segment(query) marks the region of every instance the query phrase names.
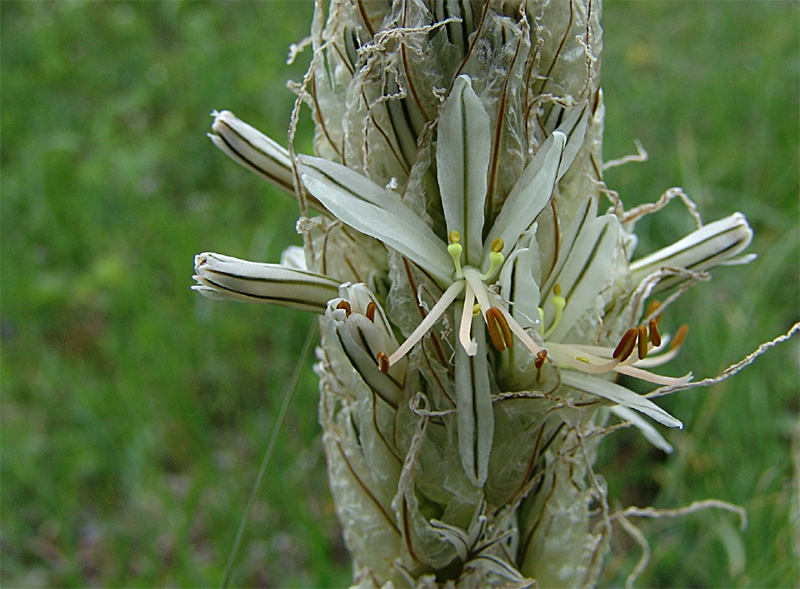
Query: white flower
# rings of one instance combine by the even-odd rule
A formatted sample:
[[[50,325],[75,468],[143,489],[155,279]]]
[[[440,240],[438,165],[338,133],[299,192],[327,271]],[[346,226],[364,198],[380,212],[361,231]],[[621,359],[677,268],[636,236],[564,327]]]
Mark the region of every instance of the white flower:
[[[459,327],[455,358],[455,385],[461,460],[473,483],[479,486],[485,482],[493,432],[493,417],[489,365],[483,329],[474,329],[473,315],[481,314],[493,344],[501,353],[513,346],[513,335],[536,357],[537,368],[548,358],[561,367],[592,374],[616,371],[661,384],[686,383],[691,375],[679,379],[657,376],[633,366],[661,343],[656,326],[632,328],[616,349],[580,347],[544,340],[567,333],[571,325],[589,309],[606,284],[621,229],[615,215],[596,216],[596,202],[586,202],[571,234],[567,255],[559,257],[551,289],[556,312],[547,330],[533,328],[544,324],[546,313],[538,308],[539,288],[531,276],[512,285],[513,267],[533,251],[517,246],[551,198],[555,185],[571,165],[584,136],[588,114],[585,108],[575,108],[540,148],[521,175],[492,226],[484,235],[484,210],[491,139],[489,118],[468,77],[462,74],[456,81],[438,116],[436,169],[449,243],[443,242],[414,211],[402,203],[400,196],[341,165],[317,158],[300,157],[302,180],[309,192],[339,220],[395,249],[430,275],[445,291],[413,333],[388,358],[386,369],[402,359],[451,306],[455,306]],[[616,384],[567,371],[562,376],[563,383],[644,413],[669,427],[681,427],[680,422],[648,400]],[[529,307],[529,333],[507,308],[507,303],[492,286],[500,270],[503,296],[519,308]]]

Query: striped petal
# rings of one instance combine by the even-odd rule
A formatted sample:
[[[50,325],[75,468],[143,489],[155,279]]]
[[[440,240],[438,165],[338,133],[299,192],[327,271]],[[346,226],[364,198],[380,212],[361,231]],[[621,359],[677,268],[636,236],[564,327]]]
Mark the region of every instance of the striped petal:
[[[664,267],[676,267],[699,272],[723,264],[736,263],[732,259],[750,244],[753,234],[745,217],[739,212],[728,217],[706,225],[668,247],[657,251],[632,263],[630,267],[633,283],[637,284],[649,275]],[[686,278],[680,277],[670,277],[663,281],[656,287],[656,291],[666,289]],[[746,256],[739,262],[747,262],[752,260],[754,256]]]
[[[464,469],[471,482],[478,487],[482,487],[488,475],[488,465],[494,433],[494,421],[485,335],[485,330],[482,325],[477,325],[473,331],[477,346],[477,354],[470,356],[462,345],[456,345],[455,376],[459,452]]]
[[[381,187],[353,170],[327,160],[305,156],[299,156],[302,180],[307,189],[337,218],[351,227],[384,243],[397,251],[429,272],[444,284],[452,283],[453,264],[445,245],[415,213],[401,202],[398,195]]]
[[[229,111],[217,112],[213,111],[214,121],[212,125],[213,134],[208,135],[214,144],[240,165],[252,171],[274,186],[291,196],[295,196],[292,168],[288,150],[246,123],[242,121]]]
[[[541,147],[532,161],[525,169],[509,195],[502,209],[484,242],[484,251],[489,252],[491,243],[498,237],[503,240],[504,247],[501,253],[506,257],[516,243],[520,235],[526,231],[550,200],[555,184],[562,159],[562,155],[566,141],[566,135],[556,130]],[[484,271],[489,269],[488,253],[482,265]]]
[[[338,282],[321,275],[276,264],[256,263],[214,253],[203,253],[195,256],[195,280],[199,283],[191,288],[212,299],[246,302],[270,303],[292,308],[324,314],[328,300],[338,296]]]
[[[648,399],[637,394],[619,385],[572,370],[561,370],[562,384],[610,401],[616,404],[639,412],[668,427],[682,428],[683,424],[664,410]]]
[[[436,150],[437,174],[443,209],[448,232],[457,231],[461,234],[466,263],[475,266],[480,265],[482,250],[482,235],[484,220],[484,207],[487,189],[487,179],[491,142],[491,135],[489,118],[480,99],[474,91],[469,76],[461,75],[455,81],[448,97],[439,113]]]

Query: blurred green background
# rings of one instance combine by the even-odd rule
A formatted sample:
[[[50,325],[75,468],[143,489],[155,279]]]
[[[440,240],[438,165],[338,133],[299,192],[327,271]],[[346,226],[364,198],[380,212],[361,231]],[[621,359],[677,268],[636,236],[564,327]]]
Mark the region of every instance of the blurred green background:
[[[310,2],[0,2],[1,248],[0,376],[2,380],[0,582],[4,586],[218,586],[280,402],[313,318],[280,308],[214,303],[190,291],[193,254],[212,250],[254,260],[277,261],[284,246],[301,243],[294,231],[297,206],[219,153],[205,137],[212,109],[228,109],[277,139],[285,138],[293,97],[284,82],[300,79],[309,55],[286,67],[287,47],[307,34],[312,8]],[[607,108],[605,158],[631,154],[639,137],[651,160],[608,171],[607,180],[629,206],[656,199],[669,186],[684,186],[708,222],[740,209],[757,233],[750,249],[760,258],[748,267],[718,269],[712,283],[697,287],[664,317],[667,330],[690,323],[690,337],[671,375],[692,369],[698,378],[716,374],[798,320],[798,190],[800,6],[794,2],[607,2],[604,8],[605,50],[602,70]],[[736,378],[709,389],[686,391],[662,401],[687,427],[666,435],[677,449],[669,457],[650,447],[635,432],[623,431],[606,442],[597,470],[608,480],[612,504],[675,507],[713,496],[746,507],[751,524],[742,534],[733,515],[712,511],[675,520],[641,522],[654,554],[639,586],[781,587],[798,585],[798,339],[771,352]],[[316,382],[309,359],[244,539],[232,583],[241,586],[344,586],[350,580],[350,566],[328,491],[316,411]],[[638,226],[641,253],[671,242],[692,228],[678,202]],[[641,551],[618,529],[603,584],[620,586]],[[311,124],[304,118],[297,148],[309,153]]]

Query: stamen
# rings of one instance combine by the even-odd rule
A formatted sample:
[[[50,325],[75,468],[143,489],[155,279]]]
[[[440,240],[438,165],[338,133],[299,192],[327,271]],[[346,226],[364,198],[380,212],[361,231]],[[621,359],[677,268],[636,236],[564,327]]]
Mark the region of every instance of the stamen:
[[[472,308],[473,310],[473,318],[481,313],[481,307],[480,303],[475,303]]]
[[[375,302],[371,300],[367,307],[366,312],[366,316],[370,321],[374,323],[374,320],[377,306]]]
[[[562,317],[564,309],[567,301],[561,296],[561,288],[560,284],[555,284],[553,291],[554,295],[551,299],[551,304],[556,308],[556,315],[552,325],[543,335],[543,339],[547,339],[553,333],[558,326]]]
[[[495,347],[501,352],[511,347],[513,343],[513,338],[511,330],[502,313],[497,308],[493,307],[486,312],[486,321],[490,337]]]
[[[676,349],[681,346],[687,334],[689,329],[688,325],[683,324],[678,330],[670,344],[670,350]]]
[[[538,345],[525,331],[522,327],[513,317],[510,313],[501,306],[496,307],[503,315],[512,333],[534,354],[538,354],[542,349]]]
[[[390,356],[389,361],[390,365],[393,365],[409,352],[414,345],[422,339],[424,335],[428,332],[462,291],[465,285],[465,281],[456,281],[448,287],[427,315],[423,320],[401,346]]]
[[[634,349],[638,335],[638,329],[632,328],[625,332],[611,357],[620,362],[624,362],[632,353]]]
[[[662,342],[660,334],[658,330],[658,322],[657,318],[652,318],[649,322],[649,341],[656,347],[660,347]]]
[[[504,242],[500,237],[494,239],[491,245],[491,252],[489,256],[490,262],[490,267],[487,273],[480,276],[481,281],[487,281],[491,279],[499,268],[503,263],[504,257],[501,253],[504,247]]]
[[[657,310],[661,307],[661,302],[657,300],[654,300],[649,303],[645,313],[645,317],[651,316]],[[654,319],[659,320],[661,316],[660,314]]]
[[[466,287],[465,300],[460,321],[459,336],[459,341],[469,356],[474,356],[477,352],[477,343],[471,338],[471,332],[473,313],[475,305],[474,302],[475,299],[473,290],[468,283]]]
[[[381,351],[376,354],[376,359],[378,366],[382,373],[387,374],[389,369],[390,364],[389,363],[389,359],[385,352]]]
[[[534,364],[537,369],[541,369],[545,362],[547,358],[547,349],[543,349],[537,353],[536,358]]]
[[[454,230],[449,233],[448,238],[450,243],[447,247],[448,252],[454,260],[454,264],[456,271],[456,278],[460,280],[463,276],[460,259],[463,251],[463,246],[460,245],[461,236],[459,232]]]
[[[346,316],[347,317],[349,317],[352,311],[349,302],[343,300],[338,303],[338,304],[336,308],[345,310]]]
[[[648,343],[649,345],[647,327],[643,326],[638,326],[638,357],[640,360],[646,358],[648,351]]]

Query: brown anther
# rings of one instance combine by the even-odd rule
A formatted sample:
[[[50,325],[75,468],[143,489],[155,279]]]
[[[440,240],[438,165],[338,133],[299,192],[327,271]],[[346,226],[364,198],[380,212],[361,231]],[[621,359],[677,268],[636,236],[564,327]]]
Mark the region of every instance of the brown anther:
[[[652,318],[649,322],[649,341],[656,347],[660,346],[662,342],[660,334],[658,330],[658,322],[656,318]]]
[[[490,248],[493,253],[501,253],[504,247],[504,241],[499,237],[493,240],[491,244]]]
[[[649,304],[645,312],[645,317],[648,317],[652,315],[661,307],[661,302],[657,300],[652,300]],[[661,316],[660,314],[654,318],[659,321]]]
[[[638,327],[638,358],[643,359],[647,357],[648,351],[649,342],[648,337],[648,331],[646,326],[642,325]]]
[[[374,320],[377,306],[376,303],[371,301],[368,305],[366,311],[366,316],[370,321],[374,323]]]
[[[547,349],[542,349],[537,353],[536,358],[534,362],[536,368],[539,369],[543,366],[547,358]]]
[[[675,335],[670,344],[670,349],[672,350],[681,346],[687,334],[689,329],[688,325],[684,324],[678,329]]]
[[[636,341],[638,337],[638,329],[632,328],[625,332],[612,355],[613,359],[623,363],[632,353],[635,347]]]
[[[349,302],[343,300],[338,303],[338,304],[336,308],[345,310],[346,316],[347,317],[349,317],[352,311]]]
[[[500,310],[492,306],[486,313],[486,321],[490,337],[495,347],[501,352],[511,347],[513,343],[513,338],[511,330],[504,316]]]
[[[389,364],[389,360],[388,356],[385,352],[381,351],[376,354],[376,359],[378,366],[382,373],[387,374],[389,370],[390,365]]]

